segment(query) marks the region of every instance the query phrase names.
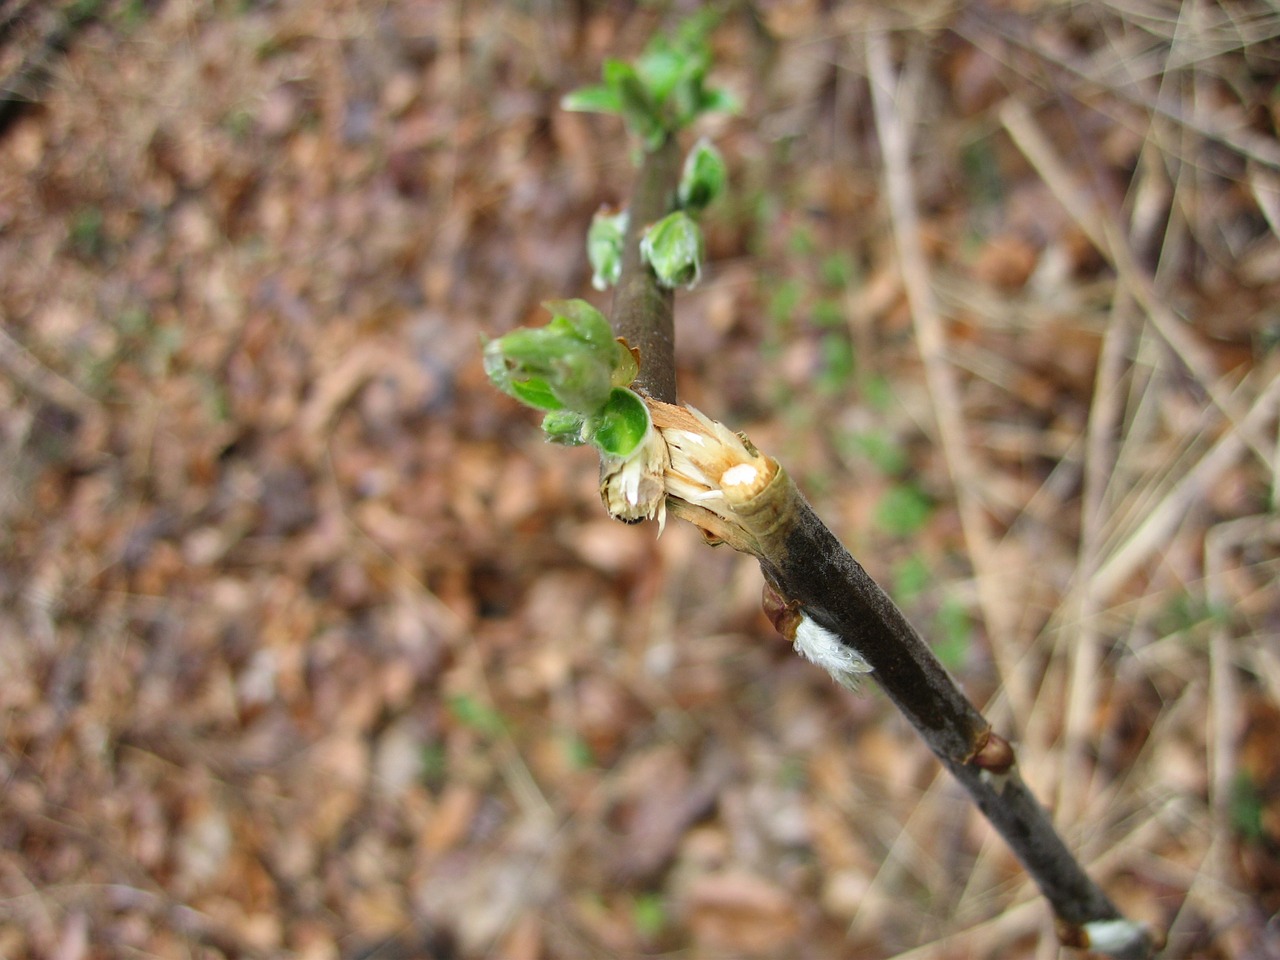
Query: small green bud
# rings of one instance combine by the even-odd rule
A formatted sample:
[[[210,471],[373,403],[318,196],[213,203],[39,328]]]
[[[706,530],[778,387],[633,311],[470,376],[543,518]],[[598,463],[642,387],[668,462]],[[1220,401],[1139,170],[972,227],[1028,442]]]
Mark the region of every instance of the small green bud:
[[[613,337],[607,321],[593,306],[582,300],[549,301],[545,306],[554,314],[551,322],[543,328],[516,330],[484,345],[483,356],[486,373],[495,386],[529,406],[546,411],[569,410],[592,416],[605,408],[619,376],[634,376],[634,359],[626,348]]]
[[[570,446],[577,446],[585,443],[586,417],[574,411],[560,410],[548,412],[543,419],[542,428],[549,442]]]
[[[638,354],[626,345],[620,337],[617,342],[619,349],[615,361],[611,382],[614,387],[627,387],[638,377],[639,369]]]
[[[701,211],[723,191],[727,178],[726,164],[720,154],[705,137],[695,144],[685,160],[678,189],[679,204],[683,209],[695,212]]]
[[[697,224],[684,211],[675,211],[647,228],[641,242],[641,255],[652,267],[660,284],[668,288],[683,285],[692,290],[700,278],[701,265],[705,255],[703,236]]]
[[[587,237],[587,252],[593,271],[592,286],[602,291],[617,283],[620,277],[625,235],[629,218],[628,211],[610,212],[604,207],[594,215]]]

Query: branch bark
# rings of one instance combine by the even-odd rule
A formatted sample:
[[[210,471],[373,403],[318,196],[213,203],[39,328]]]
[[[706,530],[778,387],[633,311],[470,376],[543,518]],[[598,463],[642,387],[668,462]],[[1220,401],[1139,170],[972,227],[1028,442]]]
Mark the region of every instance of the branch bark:
[[[829,631],[871,665],[876,680],[1009,845],[1055,911],[1060,939],[1065,945],[1088,948],[1122,960],[1147,960],[1158,946],[1146,926],[1127,920],[1078,864],[1054,828],[1047,813],[1020,778],[1011,746],[994,732],[889,597],[821,521],[782,468],[747,444],[746,455],[762,468],[747,472],[756,479],[746,494],[736,494],[726,472],[714,475],[729,506],[727,515],[669,495],[669,510],[703,529],[708,538],[756,555],[776,602]],[[689,415],[665,406],[675,401],[673,296],[659,286],[639,254],[639,239],[645,226],[668,212],[678,176],[679,148],[673,136],[662,148],[646,156],[632,200],[622,271],[613,307],[612,329],[642,351],[638,386],[650,396],[655,425],[690,426]]]
[[[858,652],[875,669],[871,675],[922,736],[930,748],[970,794],[979,808],[1008,844],[1052,906],[1059,921],[1059,936],[1067,945],[1101,948],[1093,928],[1124,919],[1116,907],[1078,864],[1057,833],[1047,815],[1018,774],[1013,752],[991,729],[893,602],[822,522],[788,479],[782,498],[788,505],[763,544],[762,571],[776,590]],[[1146,958],[1155,948],[1146,930],[1134,924],[1127,942],[1115,944],[1110,952],[1116,958]]]
[[[678,183],[681,157],[678,138],[671,134],[661,147],[645,155],[631,198],[621,271],[612,306],[611,325],[615,334],[640,351],[640,370],[634,386],[655,400],[675,404],[676,386],[674,347],[673,291],[661,287],[640,254],[640,241],[646,228],[670,212]]]

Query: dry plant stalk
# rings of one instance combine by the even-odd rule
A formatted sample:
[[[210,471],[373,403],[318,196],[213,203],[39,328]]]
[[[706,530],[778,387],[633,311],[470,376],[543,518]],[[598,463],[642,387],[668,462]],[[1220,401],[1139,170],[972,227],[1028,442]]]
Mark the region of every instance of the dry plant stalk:
[[[898,608],[821,521],[781,465],[738,434],[689,407],[674,405],[674,353],[671,335],[671,300],[641,260],[628,248],[614,305],[614,333],[650,347],[641,356],[640,384],[656,431],[668,448],[664,466],[666,510],[697,525],[710,543],[724,543],[758,558],[765,579],[764,606],[772,621],[803,655],[823,667],[843,686],[854,687],[861,675],[870,673],[1004,838],[1052,906],[1061,943],[1126,960],[1142,960],[1155,954],[1158,939],[1145,925],[1126,919],[1079,865],[1054,828],[1047,813],[1020,778],[1012,746],[993,731]],[[666,147],[645,157],[633,200],[672,197],[672,168]],[[646,319],[655,325],[649,334],[642,328]],[[658,217],[664,211],[648,209],[647,216]]]

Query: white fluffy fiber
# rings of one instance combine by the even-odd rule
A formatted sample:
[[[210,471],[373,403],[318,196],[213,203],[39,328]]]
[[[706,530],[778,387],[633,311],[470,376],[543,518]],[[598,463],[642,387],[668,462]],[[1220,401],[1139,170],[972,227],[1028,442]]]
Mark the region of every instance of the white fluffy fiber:
[[[795,649],[808,660],[826,670],[835,682],[851,690],[856,689],[861,675],[871,672],[873,668],[861,655],[840,640],[835,634],[821,626],[809,617],[803,615],[796,630],[794,643]]]
[[[1143,943],[1147,935],[1146,929],[1140,924],[1130,920],[1121,918],[1117,919],[1091,921],[1084,924],[1084,929],[1088,937],[1088,948],[1101,953],[1119,956],[1125,955],[1137,945]]]

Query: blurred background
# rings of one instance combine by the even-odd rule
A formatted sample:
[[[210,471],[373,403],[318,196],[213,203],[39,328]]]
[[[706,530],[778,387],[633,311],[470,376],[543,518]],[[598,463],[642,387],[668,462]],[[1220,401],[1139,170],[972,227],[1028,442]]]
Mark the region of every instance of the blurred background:
[[[541,300],[595,294],[582,243],[592,212],[629,194],[634,158],[618,119],[560,112],[558,101],[696,4],[399,0],[7,0],[0,4],[0,882],[0,958],[401,958],[1057,958],[1049,911],[1004,847],[872,683],[853,696],[796,656],[762,618],[755,562],[702,544],[692,527],[613,524],[600,507],[594,454],[544,445],[534,415],[486,385],[479,338],[545,320]],[[1280,399],[1280,13],[1262,0],[918,2],[904,7],[799,1],[726,5],[712,81],[737,95],[742,112],[703,124],[731,166],[730,194],[707,213],[710,265],[701,287],[676,299],[681,396],[775,454],[1005,736],[1073,849],[1125,912],[1169,931],[1168,958],[1280,957],[1280,632],[1277,404]]]

